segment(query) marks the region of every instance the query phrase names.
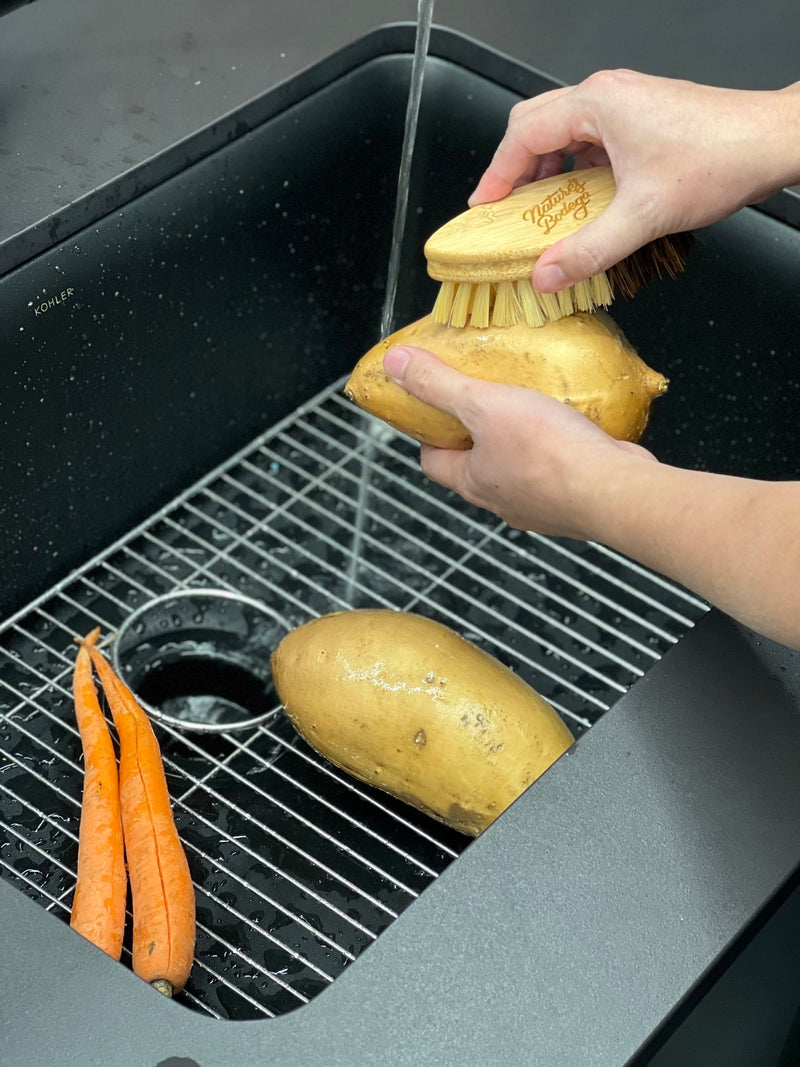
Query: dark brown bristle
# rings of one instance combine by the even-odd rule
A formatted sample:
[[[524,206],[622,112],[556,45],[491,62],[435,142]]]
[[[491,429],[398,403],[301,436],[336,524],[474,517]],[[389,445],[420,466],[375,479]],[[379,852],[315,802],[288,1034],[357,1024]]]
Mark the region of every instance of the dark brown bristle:
[[[672,277],[684,269],[696,241],[695,235],[689,231],[659,238],[647,244],[620,262],[611,267],[607,271],[614,293],[625,298],[631,298],[643,288],[664,275]]]

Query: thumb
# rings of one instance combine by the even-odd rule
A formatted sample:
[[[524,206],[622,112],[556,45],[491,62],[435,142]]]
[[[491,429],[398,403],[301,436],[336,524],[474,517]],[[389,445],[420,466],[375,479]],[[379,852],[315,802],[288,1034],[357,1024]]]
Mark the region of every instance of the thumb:
[[[475,380],[449,366],[429,351],[409,346],[400,346],[387,349],[382,364],[387,375],[410,394],[438,409],[460,418],[469,392],[476,385]]]
[[[606,270],[661,234],[638,204],[633,204],[618,191],[612,203],[600,216],[571,235],[557,242],[541,255],[535,266],[532,277],[534,286],[542,292],[554,292]]]

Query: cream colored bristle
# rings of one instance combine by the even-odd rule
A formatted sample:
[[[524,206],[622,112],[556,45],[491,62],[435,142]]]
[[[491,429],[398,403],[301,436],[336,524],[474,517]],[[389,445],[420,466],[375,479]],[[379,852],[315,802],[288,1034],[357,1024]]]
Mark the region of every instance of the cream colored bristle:
[[[591,290],[592,299],[595,305],[601,307],[608,307],[613,301],[613,294],[609,280],[606,273],[602,272],[593,276],[589,279]]]
[[[591,293],[591,287],[588,281],[583,281],[576,284],[572,287],[575,305],[578,311],[591,311],[595,308]]]
[[[528,325],[534,327],[541,327],[546,321],[530,279],[522,279],[516,283],[517,295],[523,321]]]
[[[490,282],[484,282],[476,285],[474,288],[470,318],[471,325],[478,328],[484,328],[488,327],[490,320],[491,286]]]
[[[449,323],[453,327],[461,328],[465,326],[469,317],[473,286],[467,282],[463,282],[458,284],[452,306]]]
[[[433,322],[459,328],[465,327],[468,323],[477,328],[495,327],[506,328],[523,322],[532,327],[540,327],[547,321],[554,321],[580,311],[592,311],[599,307],[606,307],[613,302],[613,292],[609,278],[604,272],[554,294],[545,294],[535,289],[529,279],[525,278],[515,282],[504,281],[494,285],[488,282],[477,283],[442,281],[431,315]]]
[[[519,310],[516,298],[514,282],[503,281],[498,284],[492,316],[492,325],[501,328],[505,328],[516,324],[519,320]]]
[[[441,283],[431,315],[432,319],[435,323],[447,325],[450,321],[451,310],[455,294],[456,285],[451,281],[446,281]]]
[[[572,287],[561,290],[556,294],[558,299],[559,308],[563,317],[571,315],[576,309],[574,302],[574,293]]]
[[[537,291],[537,296],[545,318],[549,320],[556,320],[563,317],[560,307],[557,294],[547,294]]]

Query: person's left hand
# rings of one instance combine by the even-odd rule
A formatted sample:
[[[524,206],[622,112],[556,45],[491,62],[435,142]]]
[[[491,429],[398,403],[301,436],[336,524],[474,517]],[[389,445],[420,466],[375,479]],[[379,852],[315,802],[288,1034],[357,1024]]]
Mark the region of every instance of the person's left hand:
[[[514,528],[591,541],[596,509],[605,505],[603,486],[613,485],[633,465],[656,460],[650,452],[638,445],[614,440],[581,413],[554,399],[531,389],[491,383],[465,376],[425,350],[408,347],[389,348],[384,358],[384,371],[399,385],[420,400],[457,417],[470,433],[474,446],[468,451],[445,450],[421,445],[421,467],[428,477],[460,494],[466,500],[496,514]]]

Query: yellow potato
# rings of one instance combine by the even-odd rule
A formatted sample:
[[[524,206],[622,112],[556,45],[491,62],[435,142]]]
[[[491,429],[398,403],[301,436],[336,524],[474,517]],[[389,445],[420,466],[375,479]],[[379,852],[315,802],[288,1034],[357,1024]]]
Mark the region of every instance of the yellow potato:
[[[449,365],[474,378],[536,389],[576,408],[617,440],[638,441],[646,427],[652,399],[667,390],[667,379],[649,368],[639,357],[615,323],[603,312],[580,312],[536,328],[522,324],[505,328],[454,328],[434,323],[429,315],[401,329],[374,346],[356,365],[344,389],[350,400],[418,441],[444,448],[463,449],[471,447],[471,436],[458,419],[414,398],[384,375],[382,359],[389,346],[408,345],[428,349]]]
[[[284,637],[272,655],[272,677],[289,719],[304,739],[322,755],[358,779],[383,790],[465,834],[478,835],[573,744],[573,736],[554,709],[515,673],[444,625],[415,613],[364,609],[327,614],[293,630]]]

